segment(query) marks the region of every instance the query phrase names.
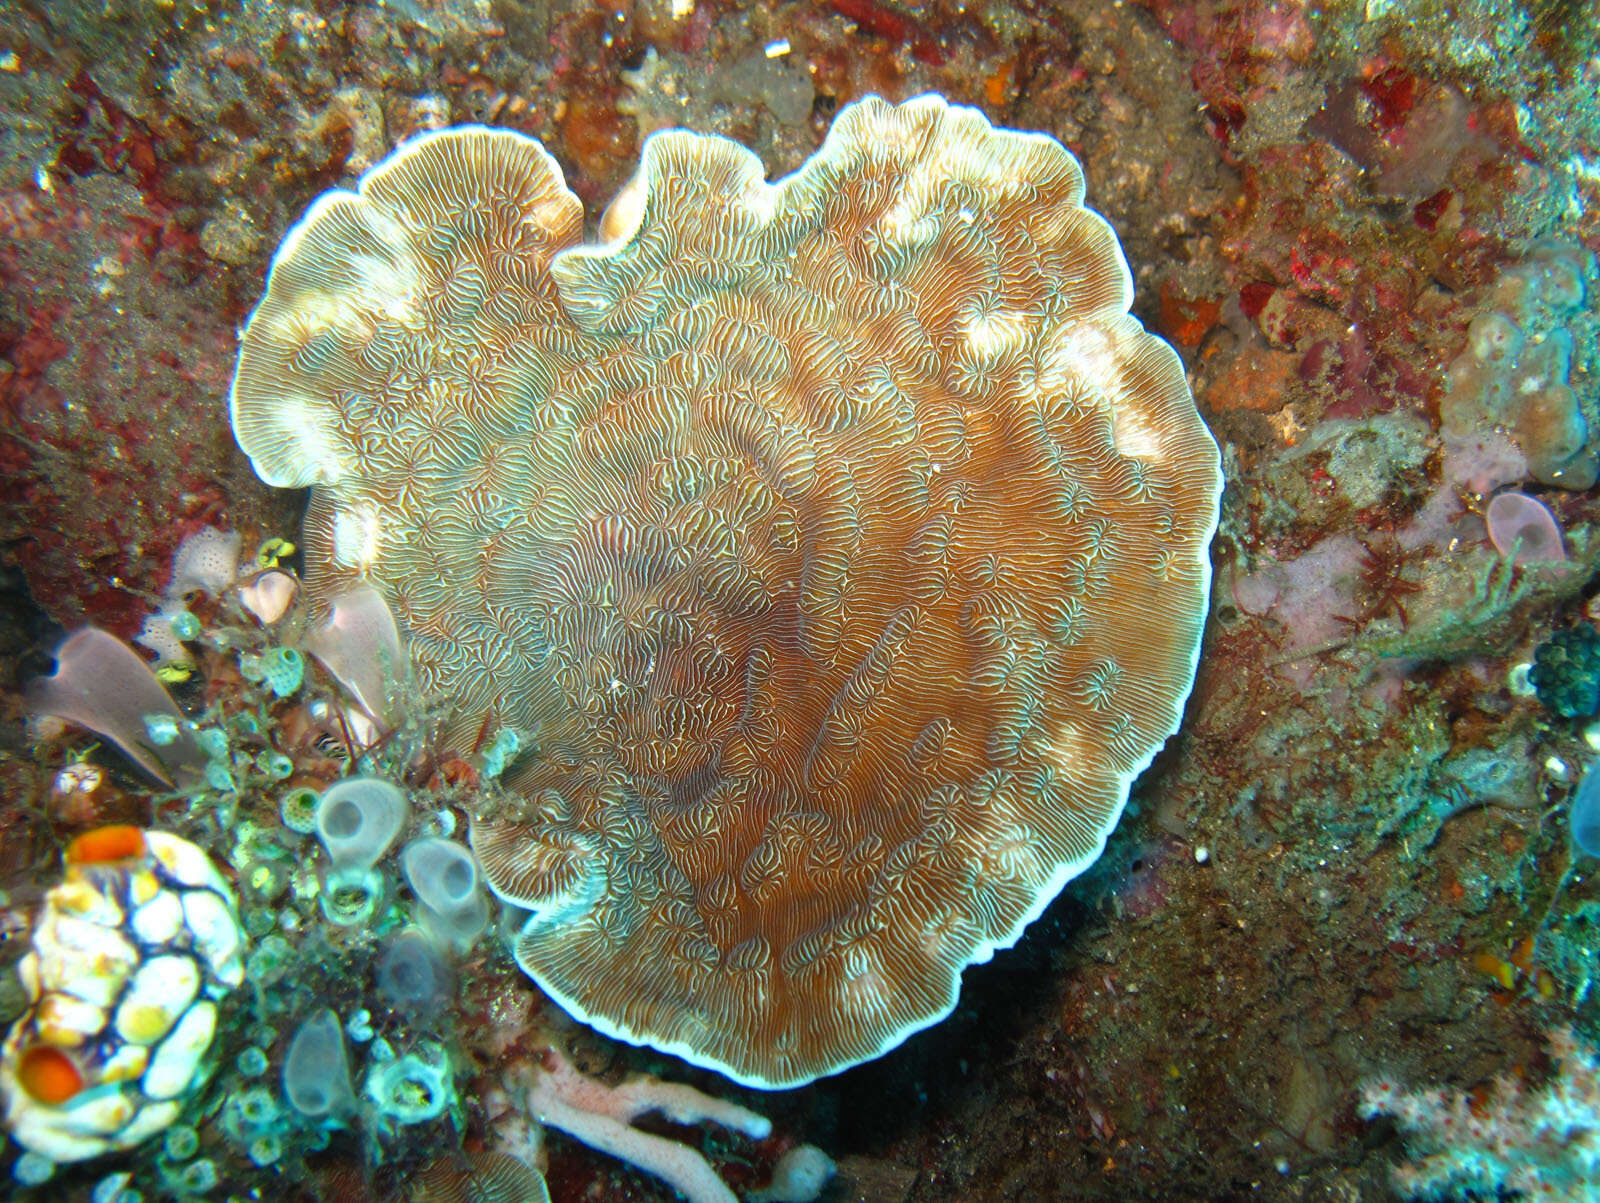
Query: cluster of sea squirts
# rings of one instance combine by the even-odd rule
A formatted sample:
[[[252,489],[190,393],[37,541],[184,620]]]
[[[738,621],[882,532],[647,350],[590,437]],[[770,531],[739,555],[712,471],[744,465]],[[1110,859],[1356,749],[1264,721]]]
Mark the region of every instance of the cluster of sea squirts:
[[[363,749],[350,731],[363,717],[295,646],[304,637],[303,619],[290,609],[266,622],[238,600],[250,583],[236,580],[199,593],[161,615],[198,670],[185,686],[206,700],[203,718],[178,728],[168,713],[147,715],[142,740],[157,753],[191,739],[203,758],[150,802],[157,842],[179,833],[237,871],[237,890],[225,892],[242,936],[218,1011],[215,1034],[200,1052],[197,1072],[137,1142],[75,1155],[24,1146],[8,1166],[13,1190],[57,1191],[65,1182],[84,1183],[97,1203],[137,1203],[142,1199],[222,1198],[268,1181],[305,1180],[334,1165],[367,1176],[378,1166],[420,1164],[458,1151],[466,1123],[456,1082],[465,1065],[456,1025],[457,968],[489,924],[490,908],[473,857],[460,840],[455,812],[434,793],[401,785],[418,752],[417,732],[405,729]],[[480,781],[495,776],[517,748],[507,731],[479,756]],[[133,1153],[102,1161],[100,1153],[133,1147]],[[169,684],[188,673],[162,672]],[[58,1098],[43,1109],[73,1106]]]

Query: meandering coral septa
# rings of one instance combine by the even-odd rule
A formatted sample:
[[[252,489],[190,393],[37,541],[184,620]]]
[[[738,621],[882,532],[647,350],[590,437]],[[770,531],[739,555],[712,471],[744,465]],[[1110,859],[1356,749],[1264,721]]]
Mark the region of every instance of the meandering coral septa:
[[[351,596],[379,595],[393,614],[423,694],[446,701],[445,757],[471,755],[484,731],[509,728],[529,738],[501,779],[523,799],[474,823],[472,841],[490,887],[531,914],[515,945],[519,962],[563,1007],[606,1033],[673,1052],[759,1087],[794,1085],[880,1054],[953,1008],[962,969],[1011,944],[1066,883],[1097,857],[1136,777],[1177,724],[1196,667],[1220,485],[1218,449],[1197,415],[1178,357],[1130,316],[1131,278],[1110,226],[1086,207],[1079,164],[1051,137],[994,129],[980,113],[924,96],[897,106],[872,98],[842,110],[821,150],[796,173],[769,185],[754,154],[724,139],[676,131],[654,135],[595,245],[581,245],[580,207],[548,153],[524,135],[476,126],[432,132],[406,144],[349,191],[322,196],[286,239],[245,333],[231,399],[235,435],[265,481],[313,488],[304,541],[308,603],[336,631]],[[353,690],[376,717],[385,698],[364,685]]]

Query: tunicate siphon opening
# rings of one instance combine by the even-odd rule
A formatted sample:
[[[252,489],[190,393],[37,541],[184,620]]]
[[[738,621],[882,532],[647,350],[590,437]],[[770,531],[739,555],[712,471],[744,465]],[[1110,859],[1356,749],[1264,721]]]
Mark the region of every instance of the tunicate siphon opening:
[[[214,1162],[209,1159],[202,1159],[187,1166],[179,1177],[179,1182],[182,1189],[191,1194],[205,1194],[215,1187],[218,1177]]]
[[[468,944],[480,934],[488,922],[487,902],[480,884],[476,862],[469,850],[457,842],[437,837],[425,837],[411,841],[401,854],[401,866],[407,882],[421,905],[419,919],[434,938],[459,946]]]
[[[277,698],[287,697],[299,690],[304,678],[304,659],[298,651],[292,648],[281,647],[271,649],[262,655],[260,661],[263,681],[267,684]]]
[[[321,801],[316,791],[305,787],[294,787],[285,792],[280,799],[280,818],[286,828],[300,834],[309,834],[316,830],[317,811]]]
[[[186,1161],[198,1151],[199,1145],[198,1134],[193,1127],[179,1125],[168,1129],[165,1135],[163,1144],[165,1155],[174,1161]]]
[[[331,836],[337,839],[346,840],[358,833],[362,824],[362,816],[360,808],[353,802],[348,800],[341,800],[328,806],[324,821],[324,830]]]
[[[277,751],[270,751],[258,756],[257,765],[268,778],[274,781],[283,781],[293,774],[295,765],[291,758]]]
[[[325,918],[336,926],[351,927],[364,925],[373,919],[382,904],[385,892],[384,875],[375,869],[362,870],[336,870],[328,875],[318,896],[319,906]]]
[[[342,873],[369,870],[386,852],[405,825],[409,809],[404,792],[390,782],[374,777],[352,777],[336,783],[322,794],[316,813],[315,829],[336,870]]]
[[[407,1125],[425,1122],[441,1116],[452,1100],[453,1090],[446,1060],[441,1051],[427,1060],[416,1054],[409,1054],[382,1065],[374,1066],[368,1075],[366,1093],[384,1117],[398,1124]]]

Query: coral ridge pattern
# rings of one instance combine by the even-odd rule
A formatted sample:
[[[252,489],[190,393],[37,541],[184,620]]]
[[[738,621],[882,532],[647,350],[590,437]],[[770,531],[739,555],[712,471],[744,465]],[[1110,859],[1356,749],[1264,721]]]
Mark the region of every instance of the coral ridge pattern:
[[[349,190],[323,195],[284,242],[245,334],[231,400],[235,433],[264,481],[314,489],[306,524],[309,595],[322,608],[351,588],[375,586],[393,607],[421,684],[446,707],[445,748],[464,754],[497,727],[516,731],[524,750],[505,775],[518,801],[475,822],[472,843],[493,891],[530,913],[514,945],[518,962],[570,1013],[611,1035],[678,1054],[757,1087],[790,1087],[878,1055],[952,1010],[963,968],[1011,945],[1067,882],[1097,857],[1136,777],[1176,727],[1196,669],[1220,487],[1219,452],[1195,410],[1178,356],[1130,316],[1131,277],[1111,228],[1084,205],[1080,165],[1051,137],[993,129],[981,114],[929,95],[895,106],[873,97],[842,111],[819,152],[794,174],[769,185],[754,154],[725,139],[669,130],[646,141],[640,171],[601,220],[599,244],[582,244],[582,209],[543,147],[512,131],[460,126],[413,139]]]

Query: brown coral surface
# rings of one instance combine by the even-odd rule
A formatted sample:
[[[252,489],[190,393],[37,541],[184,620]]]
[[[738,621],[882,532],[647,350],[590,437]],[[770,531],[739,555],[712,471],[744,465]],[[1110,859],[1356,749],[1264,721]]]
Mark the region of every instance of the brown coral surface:
[[[324,601],[364,579],[380,586],[398,614],[425,687],[453,709],[445,744],[458,751],[503,725],[532,745],[509,778],[526,803],[475,826],[474,845],[497,892],[533,912],[517,943],[518,961],[571,1012],[609,1033],[669,1050],[758,1086],[793,1085],[877,1055],[952,1009],[962,968],[1007,945],[1100,850],[1135,777],[1175,727],[1194,672],[1221,477],[1174,352],[1127,316],[1131,281],[1110,227],[1084,207],[1081,169],[1054,139],[994,130],[979,113],[926,97],[895,107],[874,98],[843,111],[814,160],[773,186],[753,155],[728,140],[678,132],[647,141],[640,173],[605,217],[600,246],[578,246],[582,210],[537,142],[502,130],[454,129],[417,139],[349,191],[325,195],[287,239],[245,336],[232,407],[239,441],[269,483],[316,486],[308,526],[310,588]]]

